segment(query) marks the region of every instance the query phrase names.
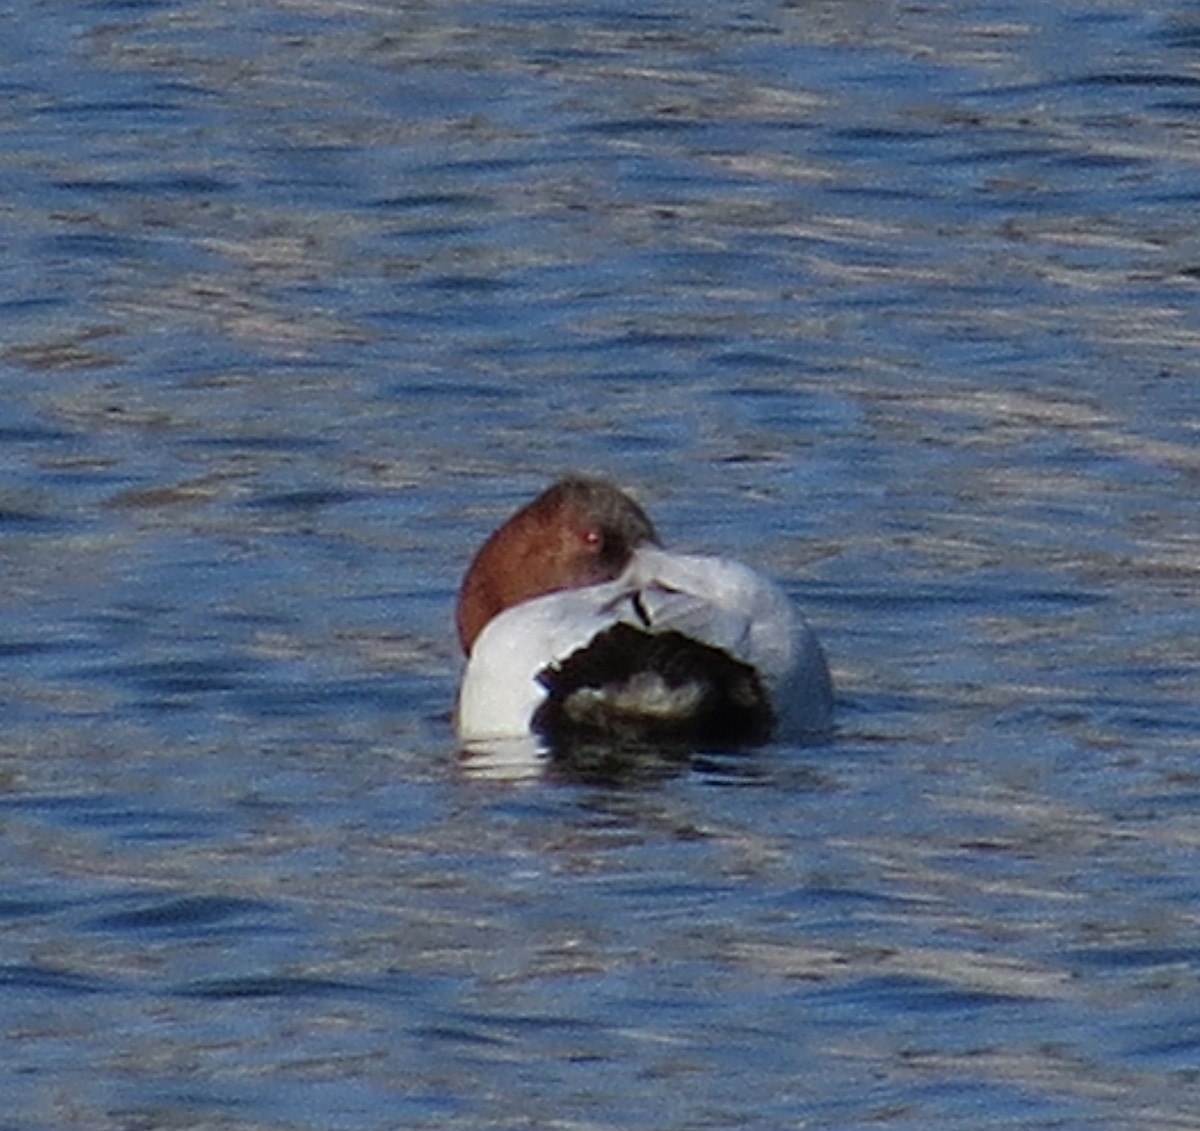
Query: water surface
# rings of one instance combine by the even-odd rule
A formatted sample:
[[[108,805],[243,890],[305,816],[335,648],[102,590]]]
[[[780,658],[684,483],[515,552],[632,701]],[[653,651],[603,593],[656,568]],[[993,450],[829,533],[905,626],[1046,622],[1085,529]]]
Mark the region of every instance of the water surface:
[[[0,16],[0,712],[0,1089],[7,1128],[452,1128],[1093,1128],[1166,1131],[1200,1127],[1200,615],[1198,611],[1200,10],[1188,3],[785,4],[269,3],[249,7],[152,2],[20,6]],[[464,561],[498,519],[569,467],[604,473],[635,489],[672,545],[739,555],[782,579],[826,642],[839,686],[838,731],[829,743],[710,758],[624,782],[476,777],[457,760],[448,719],[458,666],[449,613]]]

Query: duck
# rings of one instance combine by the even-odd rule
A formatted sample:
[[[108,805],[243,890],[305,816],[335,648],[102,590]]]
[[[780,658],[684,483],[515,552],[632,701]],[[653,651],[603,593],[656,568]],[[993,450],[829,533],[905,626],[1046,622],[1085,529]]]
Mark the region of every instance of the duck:
[[[575,473],[559,480],[503,522],[483,543],[469,564],[458,591],[454,622],[465,659],[454,716],[457,735],[465,750],[516,740],[532,740],[553,751],[579,742],[687,746],[698,749],[751,748],[773,737],[824,735],[832,725],[834,692],[826,656],[814,632],[778,584],[740,561],[667,551],[643,507],[609,480]]]

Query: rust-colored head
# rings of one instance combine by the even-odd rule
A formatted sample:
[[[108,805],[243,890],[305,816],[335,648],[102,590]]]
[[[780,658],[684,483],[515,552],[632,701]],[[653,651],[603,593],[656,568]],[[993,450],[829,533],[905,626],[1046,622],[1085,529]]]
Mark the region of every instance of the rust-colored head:
[[[600,583],[618,577],[638,544],[658,541],[653,526],[641,507],[612,484],[598,479],[573,475],[558,482],[507,520],[486,541],[473,560],[460,587],[456,615],[459,638],[464,652],[469,652],[477,635],[495,615],[520,602],[556,591]]]

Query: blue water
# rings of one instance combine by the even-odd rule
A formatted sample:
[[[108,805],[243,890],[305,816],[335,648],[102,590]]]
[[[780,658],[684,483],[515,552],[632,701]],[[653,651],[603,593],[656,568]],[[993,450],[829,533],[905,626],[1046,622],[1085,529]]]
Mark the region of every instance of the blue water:
[[[1200,261],[1200,6],[1178,3],[692,3],[189,4],[151,1],[13,6],[0,18],[0,1122],[9,1129],[526,1129],[1032,1128],[1164,1131],[1200,1128]],[[457,759],[449,719],[459,662],[449,617],[458,578],[477,542],[508,512],[569,468],[607,474],[636,492],[671,545],[737,555],[781,578],[826,642],[839,688],[838,731],[828,743],[658,766],[620,781],[485,778]]]

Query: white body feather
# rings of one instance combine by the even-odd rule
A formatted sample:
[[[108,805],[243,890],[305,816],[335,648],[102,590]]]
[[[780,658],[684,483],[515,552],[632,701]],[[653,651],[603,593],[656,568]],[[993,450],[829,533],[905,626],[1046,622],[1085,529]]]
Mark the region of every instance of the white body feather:
[[[599,633],[621,621],[649,632],[676,631],[722,650],[756,669],[772,700],[781,734],[821,732],[829,727],[832,715],[832,690],[825,658],[816,638],[780,587],[746,566],[719,558],[674,554],[649,544],[637,549],[621,578],[594,586],[560,591],[515,605],[492,619],[475,640],[461,683],[455,721],[460,739],[469,744],[530,736],[534,714],[547,696],[537,675],[589,644]]]

